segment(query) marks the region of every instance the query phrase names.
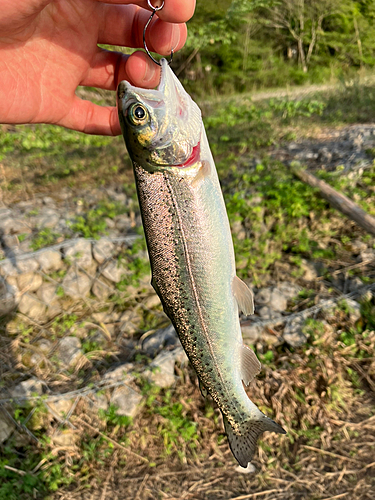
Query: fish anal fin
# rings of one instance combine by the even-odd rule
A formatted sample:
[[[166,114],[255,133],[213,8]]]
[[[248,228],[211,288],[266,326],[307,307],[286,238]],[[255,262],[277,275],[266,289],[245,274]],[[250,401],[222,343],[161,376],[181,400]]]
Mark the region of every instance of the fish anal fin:
[[[287,434],[285,430],[275,422],[261,413],[259,420],[254,420],[248,421],[241,425],[240,434],[241,435],[235,434],[225,415],[223,416],[225,431],[227,435],[231,451],[241,467],[246,468],[248,464],[253,458],[257,448],[257,442],[259,438],[264,431],[269,431],[283,434]]]
[[[261,364],[252,349],[243,344],[241,350],[241,376],[244,383],[248,385],[261,370]]]
[[[251,291],[247,285],[239,278],[235,276],[232,283],[232,289],[240,310],[246,315],[250,315],[254,313],[254,308],[253,295]]]

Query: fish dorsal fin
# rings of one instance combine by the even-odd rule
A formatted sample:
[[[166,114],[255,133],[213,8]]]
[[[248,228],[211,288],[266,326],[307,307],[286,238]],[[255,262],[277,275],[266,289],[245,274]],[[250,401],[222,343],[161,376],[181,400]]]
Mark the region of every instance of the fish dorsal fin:
[[[261,364],[252,349],[243,344],[241,350],[241,377],[245,385],[248,385],[261,370]]]
[[[251,291],[247,285],[239,278],[235,276],[232,283],[232,288],[234,296],[236,299],[240,310],[246,315],[250,315],[254,313],[254,308],[253,295]]]

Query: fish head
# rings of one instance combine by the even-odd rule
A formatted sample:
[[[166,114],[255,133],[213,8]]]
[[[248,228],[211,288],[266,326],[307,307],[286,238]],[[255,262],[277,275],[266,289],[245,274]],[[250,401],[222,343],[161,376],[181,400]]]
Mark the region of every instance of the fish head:
[[[191,165],[193,161],[196,161],[199,154],[199,143],[203,128],[201,113],[198,107],[184,89],[165,59],[161,59],[161,79],[157,89],[145,89],[132,86],[128,81],[122,81],[118,86],[118,107],[120,124],[127,148],[132,161],[148,170],[153,171],[177,166],[182,167]]]

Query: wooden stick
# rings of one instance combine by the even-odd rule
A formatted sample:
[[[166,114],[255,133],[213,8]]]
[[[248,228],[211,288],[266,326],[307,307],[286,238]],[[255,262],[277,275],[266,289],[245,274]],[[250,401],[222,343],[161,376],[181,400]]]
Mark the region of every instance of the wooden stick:
[[[322,197],[326,199],[332,206],[354,221],[367,232],[375,235],[375,219],[347,197],[334,189],[325,182],[319,179],[312,174],[308,172],[297,162],[293,162],[290,166],[292,173],[299,178],[299,179],[313,187],[318,189]]]

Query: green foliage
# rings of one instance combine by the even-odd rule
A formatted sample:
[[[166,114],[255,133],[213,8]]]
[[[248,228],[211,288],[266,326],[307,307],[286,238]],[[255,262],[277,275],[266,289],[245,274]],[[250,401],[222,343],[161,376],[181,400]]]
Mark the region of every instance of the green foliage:
[[[123,251],[118,257],[119,265],[122,265],[126,271],[121,281],[115,285],[119,291],[126,291],[129,285],[135,286],[139,286],[140,282],[146,275],[150,273],[150,266],[148,257],[146,251],[146,243],[144,238],[138,238],[131,247]]]
[[[163,417],[163,421],[158,430],[163,439],[165,452],[168,455],[176,450],[182,460],[183,454],[180,449],[181,442],[187,443],[190,448],[195,448],[196,446],[195,442],[198,438],[196,427],[196,423],[189,419],[186,414],[186,410],[182,404],[177,402],[172,401],[171,392],[167,391],[163,401],[163,405],[155,408],[155,413],[157,413]]]
[[[132,424],[133,418],[125,415],[120,415],[117,413],[118,409],[115,405],[111,404],[107,410],[99,409],[99,415],[102,419],[106,421],[108,425],[114,426],[118,426],[126,428]]]
[[[113,201],[105,200],[98,203],[97,207],[89,210],[83,215],[78,216],[74,221],[69,224],[71,229],[76,233],[86,238],[92,238],[97,239],[107,233],[107,225],[106,218],[113,219],[118,215],[126,212],[126,208],[123,204]]]
[[[48,246],[55,244],[60,235],[49,228],[45,228],[38,231],[33,237],[29,245],[31,249],[35,251]]]

